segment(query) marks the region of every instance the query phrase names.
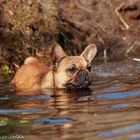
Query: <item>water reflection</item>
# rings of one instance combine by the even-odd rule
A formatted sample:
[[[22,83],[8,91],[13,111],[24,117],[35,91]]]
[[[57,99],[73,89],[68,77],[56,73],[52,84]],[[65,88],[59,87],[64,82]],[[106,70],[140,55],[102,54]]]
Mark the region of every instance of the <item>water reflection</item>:
[[[123,139],[140,139],[140,134],[139,136],[140,128],[140,77],[136,73],[132,76],[133,75],[122,75],[122,73],[119,75],[111,77],[106,77],[107,74],[103,77],[97,74],[94,78],[93,84],[89,90],[75,90],[71,91],[61,90],[28,91],[16,91],[11,87],[7,85],[1,83],[0,86],[1,90],[0,97],[0,136],[9,135],[14,135],[18,134],[23,135],[25,139],[29,140],[36,140],[40,139],[43,140],[50,139],[54,140],[61,139],[65,140],[72,139],[78,139],[82,140],[86,139],[90,140],[97,139],[101,140],[108,139],[106,140]]]
[[[110,136],[119,134],[124,133],[130,131],[136,130],[140,130],[140,124],[135,124],[133,125],[129,125],[129,127],[125,127],[114,130],[108,131],[109,132],[104,132],[98,135],[100,137],[107,137],[108,136],[109,137]],[[130,136],[129,135],[129,137],[130,137]]]
[[[140,95],[140,91],[133,91],[129,92],[123,92],[119,93],[121,92],[116,93],[102,94],[97,95],[97,98],[116,98],[114,99],[121,98],[125,98],[131,96],[133,96]]]

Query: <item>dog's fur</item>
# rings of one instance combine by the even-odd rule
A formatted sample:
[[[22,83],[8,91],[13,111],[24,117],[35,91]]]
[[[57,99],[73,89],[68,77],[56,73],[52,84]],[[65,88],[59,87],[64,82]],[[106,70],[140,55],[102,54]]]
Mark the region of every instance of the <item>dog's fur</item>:
[[[19,89],[35,89],[54,88],[59,88],[57,89],[66,88],[87,88],[91,82],[90,73],[88,69],[88,67],[95,56],[97,52],[97,47],[93,44],[88,45],[85,50],[84,50],[80,56],[67,56],[64,52],[62,48],[56,43],[54,43],[52,49],[52,56],[53,66],[51,67],[46,66],[44,63],[42,63],[37,59],[33,57],[29,57],[25,59],[24,65],[21,66],[16,73],[14,79],[13,77],[12,83]]]

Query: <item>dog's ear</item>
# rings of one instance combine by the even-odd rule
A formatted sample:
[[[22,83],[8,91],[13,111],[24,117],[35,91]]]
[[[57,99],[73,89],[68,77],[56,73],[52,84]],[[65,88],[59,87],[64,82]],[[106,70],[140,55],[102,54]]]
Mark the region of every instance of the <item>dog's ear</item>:
[[[91,62],[95,56],[97,52],[97,48],[95,44],[91,44],[87,46],[80,56],[84,57],[87,62],[90,63],[91,63]]]
[[[58,63],[66,56],[67,56],[60,45],[57,43],[53,43],[52,46],[52,54],[51,52],[52,58],[52,62],[54,66],[58,64],[56,63]]]

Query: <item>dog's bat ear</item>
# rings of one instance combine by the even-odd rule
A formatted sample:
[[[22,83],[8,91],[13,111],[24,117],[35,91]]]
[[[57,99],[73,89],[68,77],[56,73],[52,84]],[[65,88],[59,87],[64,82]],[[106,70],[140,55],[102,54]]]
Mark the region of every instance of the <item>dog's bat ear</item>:
[[[95,56],[97,52],[97,48],[95,44],[91,44],[87,46],[80,56],[84,57],[87,62],[90,63],[91,63],[91,62]]]
[[[52,57],[52,62],[54,66],[55,64],[60,62],[66,55],[61,46],[57,43],[53,43],[52,46],[52,55],[51,53]]]

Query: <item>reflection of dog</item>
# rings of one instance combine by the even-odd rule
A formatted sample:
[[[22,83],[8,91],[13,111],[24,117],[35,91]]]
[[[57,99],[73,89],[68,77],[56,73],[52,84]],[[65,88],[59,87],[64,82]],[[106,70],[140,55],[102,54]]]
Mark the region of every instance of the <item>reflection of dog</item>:
[[[82,53],[80,56],[67,56],[62,49],[58,44],[54,43],[52,47],[52,56],[53,64],[52,68],[48,68],[46,65],[40,62],[36,58],[32,57],[29,57],[25,60],[24,65],[23,64],[16,73],[16,74],[12,82],[18,89],[33,89],[52,88],[86,88],[90,85],[91,81],[90,73],[88,69],[92,60],[95,56],[97,52],[97,48],[94,44],[90,44]]]

